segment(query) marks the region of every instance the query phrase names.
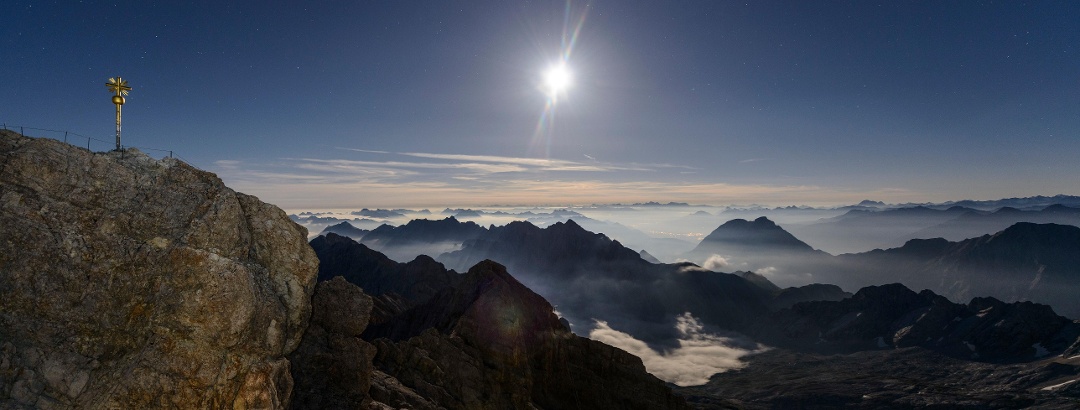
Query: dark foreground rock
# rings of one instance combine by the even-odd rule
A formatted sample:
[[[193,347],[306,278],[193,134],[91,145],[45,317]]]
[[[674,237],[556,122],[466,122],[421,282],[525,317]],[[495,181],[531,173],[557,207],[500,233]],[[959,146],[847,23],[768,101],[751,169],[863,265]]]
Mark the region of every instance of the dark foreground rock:
[[[321,282],[315,296],[313,324],[294,357],[294,374],[297,379],[297,398],[293,406],[312,408],[333,403],[364,403],[367,408],[460,409],[511,409],[522,408],[569,409],[671,409],[688,408],[684,400],[674,395],[666,384],[646,372],[640,359],[619,349],[572,334],[547,301],[518,282],[499,264],[485,260],[461,275],[423,257],[407,264],[399,264],[346,238],[330,236],[312,241],[325,263],[322,275],[332,274],[326,268],[334,265],[349,280],[367,284],[375,289],[363,316],[321,312],[322,306],[348,306],[349,302],[320,302],[324,288],[340,289],[341,278]],[[362,338],[375,347],[372,373],[366,375],[365,364],[344,364],[365,359],[362,355],[353,355],[354,348],[340,348],[365,342],[350,334],[319,330],[323,315],[351,317],[353,331],[366,317]],[[355,373],[340,378],[364,382],[339,384],[352,389],[336,390],[324,388],[317,392],[317,401],[309,401],[301,370],[306,374],[328,374],[344,371]],[[335,298],[356,298],[368,300],[368,296],[347,296],[355,292],[337,291]]]
[[[222,408],[280,408],[287,405],[293,385],[285,355],[296,348],[307,325],[318,260],[305,242],[306,232],[275,207],[229,189],[215,176],[173,159],[155,160],[135,150],[94,153],[53,140],[27,138],[5,130],[0,133],[0,408]]]
[[[340,408],[363,408],[372,404],[368,391],[372,383],[373,367],[371,361],[375,353],[375,347],[359,338],[369,322],[373,301],[361,289],[347,282],[341,276],[317,284],[313,298],[313,316],[300,345],[289,357],[292,367],[291,372],[295,382],[293,407],[305,409]]]
[[[446,290],[426,303],[403,313],[399,319],[369,330],[371,336],[386,336],[374,340],[379,349],[375,362],[377,367],[445,407],[460,409],[550,408],[555,409],[596,409],[601,408],[646,409],[684,408],[685,404],[664,383],[647,373],[640,359],[619,349],[572,334],[558,319],[550,304],[515,280],[497,263],[484,261],[470,269],[459,285]]]

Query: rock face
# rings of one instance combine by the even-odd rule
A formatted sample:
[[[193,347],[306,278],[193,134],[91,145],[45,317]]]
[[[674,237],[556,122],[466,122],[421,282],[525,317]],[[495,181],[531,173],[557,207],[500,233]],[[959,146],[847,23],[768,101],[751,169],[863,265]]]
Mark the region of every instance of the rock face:
[[[207,407],[278,408],[287,405],[293,385],[285,355],[296,348],[307,325],[318,260],[305,242],[306,232],[275,207],[229,189],[215,176],[173,159],[155,160],[135,150],[94,153],[53,140],[28,138],[0,130],[0,300],[0,407],[78,408],[203,408]]]
[[[773,345],[808,351],[831,353],[921,346],[961,359],[996,362],[1028,361],[1064,353],[1080,334],[1080,324],[1055,314],[1048,306],[1025,302],[1005,303],[992,298],[975,298],[967,306],[954,303],[928,290],[916,293],[899,284],[866,287],[850,298],[839,301],[817,301],[800,303],[774,314],[770,321],[763,321],[762,327],[769,330],[757,333]]]
[[[500,264],[485,261],[473,266],[457,286],[445,290],[427,302],[405,312],[398,318],[372,329],[369,333],[378,347],[375,363],[382,371],[446,408],[459,409],[550,408],[573,409],[617,408],[636,409],[686,408],[659,379],[647,374],[640,359],[616,348],[574,335],[559,321],[550,304],[512,278]]]
[[[336,406],[341,403],[357,403],[369,397],[368,407],[477,409],[534,408],[587,409],[600,408],[655,409],[688,407],[662,381],[647,373],[640,359],[616,348],[572,334],[545,299],[518,282],[503,266],[487,260],[479,263],[462,276],[422,257],[407,264],[399,264],[347,238],[330,235],[311,241],[326,269],[338,269],[346,275],[319,284],[314,303],[313,323],[294,357],[297,397],[294,404],[317,403],[304,397],[307,374],[347,372],[351,375],[329,377],[361,381],[344,390],[321,389],[317,407]],[[362,295],[368,314],[342,314],[342,308],[323,310],[325,306],[347,306],[346,302],[325,303],[321,300],[328,283],[338,288],[343,279],[372,285],[372,299]],[[344,365],[346,361],[364,361],[354,344],[361,341],[351,335],[359,326],[349,325],[350,332],[320,331],[323,315],[359,324],[360,318],[371,321],[361,337],[376,347],[371,375],[362,375],[364,365]]]
[[[574,326],[589,327],[596,319],[608,322],[611,326],[648,343],[671,343],[680,336],[674,326],[674,318],[688,311],[708,324],[735,331],[745,331],[768,311],[777,292],[776,287],[762,276],[713,272],[689,263],[667,264],[652,264],[643,259],[640,254],[603,235],[587,231],[571,219],[541,228],[526,222],[512,222],[500,227],[491,227],[484,236],[466,242],[460,250],[440,255],[437,259],[451,267],[467,267],[486,259],[504,263],[517,279],[558,307],[561,314]],[[819,295],[831,301],[847,296],[840,288],[832,287],[835,292],[805,292],[786,295],[788,302],[810,300]]]
[[[392,293],[417,303],[425,301],[442,289],[452,285],[459,277],[458,272],[444,270],[443,265],[426,256],[421,255],[409,263],[400,263],[390,259],[385,255],[346,237],[331,233],[314,239],[309,243],[321,261],[318,276],[320,281],[328,280],[336,276],[343,276],[348,281],[362,288],[368,295],[377,296]]]
[[[368,325],[373,302],[371,298],[359,288],[339,277],[318,283],[312,300],[313,315],[299,347],[288,357],[292,365],[291,372],[296,384],[292,404],[294,408],[305,409],[334,408],[362,408],[371,404],[371,399],[367,393],[371,385],[373,372],[372,359],[375,353],[375,347],[359,338]]]

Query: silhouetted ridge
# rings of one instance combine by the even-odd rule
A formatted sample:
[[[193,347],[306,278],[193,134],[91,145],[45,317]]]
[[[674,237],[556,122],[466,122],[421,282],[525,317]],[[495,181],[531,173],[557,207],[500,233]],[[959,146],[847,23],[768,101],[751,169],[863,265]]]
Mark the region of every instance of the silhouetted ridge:
[[[1065,351],[1080,335],[1080,325],[1056,314],[1048,306],[1027,302],[1005,303],[993,298],[975,298],[967,305],[956,304],[928,290],[917,293],[900,284],[864,287],[850,298],[839,301],[820,301],[799,303],[775,314],[770,324],[762,326],[762,335],[776,345],[823,352],[844,352],[885,348],[919,346],[968,360],[995,361],[1024,361]]]
[[[357,228],[347,221],[342,221],[341,223],[325,227],[319,235],[325,235],[329,233],[334,233],[338,235],[345,236],[358,241],[371,231]]]
[[[380,296],[386,293],[394,293],[414,303],[423,302],[442,289],[455,283],[460,276],[452,270],[446,270],[442,264],[429,257],[422,255],[408,263],[395,262],[384,255],[350,239],[333,233],[312,239],[310,244],[320,259],[318,281],[330,280],[335,276],[343,276],[347,281],[360,287],[369,295]]]
[[[812,247],[801,241],[767,218],[760,217],[752,221],[737,219],[731,220],[723,224],[705,237],[692,253],[696,254],[711,253],[725,253],[729,254],[743,252],[750,250],[755,251],[781,250],[788,251],[813,251]]]
[[[466,241],[460,250],[441,255],[438,259],[450,266],[459,268],[473,265],[484,259],[494,259],[513,267],[526,267],[553,275],[567,275],[582,267],[598,263],[610,262],[637,265],[649,265],[641,257],[639,253],[625,247],[601,234],[589,232],[570,219],[542,229],[528,222],[515,221],[501,227],[492,227],[481,237]]]
[[[485,232],[484,228],[473,222],[460,222],[453,215],[441,220],[415,219],[403,225],[396,227],[384,224],[376,228],[363,237],[363,241],[367,243],[378,244],[379,247],[387,247],[444,242],[460,243],[479,236]]]
[[[314,324],[294,358],[298,361],[292,374],[300,375],[298,402],[307,407],[356,407],[360,404],[380,403],[381,407],[426,409],[525,408],[571,408],[684,409],[689,407],[662,382],[647,373],[639,358],[605,344],[573,335],[546,300],[523,285],[496,262],[484,260],[450,282],[417,281],[435,292],[430,297],[404,302],[402,309],[385,309],[379,314],[380,299],[398,296],[388,290],[409,285],[408,278],[440,278],[453,273],[427,257],[419,257],[408,264],[399,264],[374,251],[340,236],[332,234],[311,243],[326,266],[337,266],[343,275],[320,283],[315,298]],[[388,292],[371,299],[354,285],[340,279],[351,277]]]

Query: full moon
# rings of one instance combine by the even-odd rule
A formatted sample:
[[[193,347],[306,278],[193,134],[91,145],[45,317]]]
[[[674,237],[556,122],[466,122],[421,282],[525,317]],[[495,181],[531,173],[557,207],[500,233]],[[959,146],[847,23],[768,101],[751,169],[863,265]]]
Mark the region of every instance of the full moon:
[[[554,97],[568,88],[571,82],[572,78],[571,74],[565,63],[561,63],[548,69],[544,74],[544,81],[549,97]]]

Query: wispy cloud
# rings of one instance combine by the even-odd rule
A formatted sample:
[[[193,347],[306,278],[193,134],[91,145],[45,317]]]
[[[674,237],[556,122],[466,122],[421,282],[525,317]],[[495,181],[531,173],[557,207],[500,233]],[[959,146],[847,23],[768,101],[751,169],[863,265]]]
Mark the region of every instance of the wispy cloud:
[[[461,154],[449,154],[414,152],[392,152],[368,150],[352,148],[340,148],[344,150],[364,153],[387,154],[418,158],[442,160],[460,164],[475,164],[480,163],[510,165],[517,166],[511,171],[496,171],[501,172],[565,171],[592,172],[627,171],[647,171],[652,168],[648,166],[601,163],[588,156],[592,161],[588,163],[567,160],[553,159]],[[381,162],[398,166],[409,166],[406,164],[414,164],[418,167],[433,167],[434,164],[427,163],[401,162]],[[480,170],[485,168],[469,165],[469,167]]]
[[[752,158],[748,159],[740,160],[739,163],[749,163],[763,161],[767,160],[767,158]]]
[[[635,338],[629,334],[613,329],[605,321],[597,321],[595,329],[590,332],[589,338],[620,348],[641,358],[648,372],[663,380],[681,386],[691,386],[705,384],[712,375],[734,369],[739,369],[747,365],[740,359],[747,355],[768,350],[765,346],[751,342],[707,333],[703,331],[704,327],[689,311],[677,317],[675,328],[679,333],[678,347],[667,351],[660,352],[653,349],[644,342]]]
[[[234,189],[259,196],[265,200],[292,209],[342,207],[404,207],[475,206],[489,204],[535,205],[554,205],[645,202],[654,200],[709,204],[755,203],[793,204],[820,204],[853,203],[870,196],[900,202],[913,193],[899,189],[858,190],[814,185],[766,184],[742,184],[684,181],[686,171],[695,168],[670,164],[616,164],[600,162],[481,155],[393,152],[340,148],[363,158],[284,158],[270,162],[250,162],[226,158],[215,162],[213,169]]]
[[[447,170],[451,169],[468,170],[485,173],[523,172],[529,169],[511,164],[485,163],[433,163],[388,161],[384,162],[372,161],[310,159],[310,158],[290,159],[296,163],[298,168],[329,172],[370,172],[374,170],[397,169],[438,169]]]

